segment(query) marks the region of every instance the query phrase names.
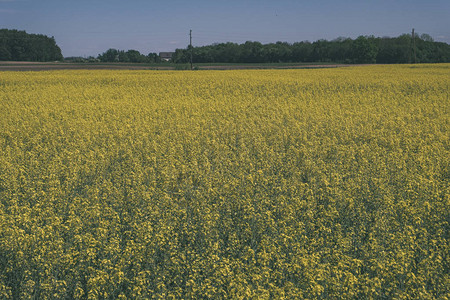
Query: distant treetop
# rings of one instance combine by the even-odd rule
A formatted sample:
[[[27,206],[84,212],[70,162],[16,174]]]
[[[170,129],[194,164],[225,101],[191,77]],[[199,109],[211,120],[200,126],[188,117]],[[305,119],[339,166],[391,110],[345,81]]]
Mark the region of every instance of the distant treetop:
[[[195,63],[267,63],[290,62],[325,62],[348,63],[413,63],[414,61],[422,63],[439,63],[450,62],[450,45],[435,41],[429,34],[415,35],[414,44],[411,35],[404,34],[393,38],[387,37],[361,36],[355,39],[340,37],[331,41],[321,39],[312,43],[307,41],[292,43],[280,42],[265,44],[248,41],[242,44],[228,42],[198,47],[193,48],[193,59]],[[189,48],[177,49],[171,61],[178,63],[189,63],[190,55]],[[416,57],[414,57],[414,45],[415,49]]]
[[[50,37],[40,34],[29,34],[24,31],[4,29],[0,29],[0,61],[34,61],[41,62],[62,60],[63,58],[61,50],[56,43],[54,37]]]

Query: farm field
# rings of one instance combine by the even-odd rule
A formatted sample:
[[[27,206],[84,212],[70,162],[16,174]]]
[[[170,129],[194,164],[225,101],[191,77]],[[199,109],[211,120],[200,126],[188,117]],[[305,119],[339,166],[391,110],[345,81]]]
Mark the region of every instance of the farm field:
[[[393,299],[448,299],[450,295],[449,255],[450,187],[450,103],[449,98],[450,64],[373,66],[306,70],[163,71],[121,70],[73,70],[30,72],[0,72],[0,299],[312,299]]]

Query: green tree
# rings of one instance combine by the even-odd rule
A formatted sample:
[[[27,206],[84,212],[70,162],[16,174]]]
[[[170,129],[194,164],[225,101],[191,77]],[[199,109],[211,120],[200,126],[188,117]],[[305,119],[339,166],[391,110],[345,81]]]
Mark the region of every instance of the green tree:
[[[374,38],[368,38],[363,36],[359,36],[353,43],[352,47],[353,51],[353,62],[358,63],[374,63],[376,62],[377,52],[377,47],[374,41]]]
[[[0,60],[3,61],[7,61],[11,60],[11,54],[10,52],[5,45],[1,45],[3,46],[0,46]]]
[[[293,44],[292,47],[292,61],[297,62],[307,62],[311,60],[311,56],[313,49],[312,45],[310,42],[304,41],[306,42],[298,42]]]
[[[433,38],[428,34],[425,33],[420,35],[420,39],[427,42],[434,42]]]
[[[119,61],[119,50],[111,48],[104,52],[104,53],[99,55],[98,57],[101,62],[114,62]]]
[[[156,53],[149,53],[147,56],[147,61],[150,63],[157,63],[161,62],[161,60],[158,54]]]
[[[349,38],[341,37],[331,41],[319,40],[313,43],[307,42],[299,42],[291,44],[284,42],[265,44],[248,41],[242,44],[230,43],[220,43],[194,48],[194,61],[208,63],[254,63],[277,62],[330,62],[353,63],[406,63],[411,62],[412,42],[410,35],[406,34],[395,38],[376,38],[372,36],[361,36],[354,40]],[[450,62],[450,45],[443,43],[433,42],[431,36],[423,34],[416,38],[417,57],[420,62]],[[172,60],[177,63],[189,63],[190,55],[189,48],[185,49],[177,49]]]
[[[49,37],[39,34],[29,34],[24,31],[1,29],[0,32],[0,60],[27,61],[48,61],[63,60],[61,50],[57,45],[54,37]]]
[[[137,63],[141,63],[145,62],[145,56],[141,55],[139,51],[135,50],[128,50],[126,53],[130,62]]]

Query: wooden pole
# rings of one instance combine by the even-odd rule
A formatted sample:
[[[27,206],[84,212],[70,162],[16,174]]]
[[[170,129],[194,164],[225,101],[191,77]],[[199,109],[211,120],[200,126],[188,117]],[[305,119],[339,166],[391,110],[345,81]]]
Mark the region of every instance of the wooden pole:
[[[192,30],[190,30],[190,67],[192,71],[193,69],[193,54],[192,39]]]

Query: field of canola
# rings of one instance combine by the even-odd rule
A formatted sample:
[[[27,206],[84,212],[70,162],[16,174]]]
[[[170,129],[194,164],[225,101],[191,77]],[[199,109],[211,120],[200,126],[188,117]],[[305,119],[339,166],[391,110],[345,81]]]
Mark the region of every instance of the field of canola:
[[[0,72],[0,299],[277,299],[360,298],[450,299],[449,244],[450,200],[450,106],[449,95],[450,69],[448,65],[372,66],[314,70],[162,71],[88,71]]]

